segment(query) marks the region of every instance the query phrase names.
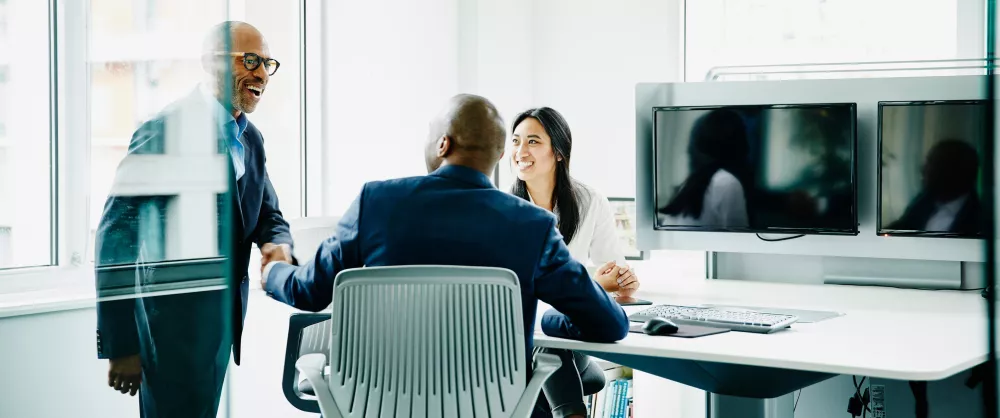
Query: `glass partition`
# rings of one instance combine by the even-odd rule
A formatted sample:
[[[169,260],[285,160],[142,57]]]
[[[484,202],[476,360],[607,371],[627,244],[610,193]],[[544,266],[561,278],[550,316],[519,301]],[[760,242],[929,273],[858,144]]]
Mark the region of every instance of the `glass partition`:
[[[226,0],[139,1],[91,0],[84,7],[87,33],[77,34],[90,42],[66,46],[87,48],[85,57],[67,49],[67,55],[84,60],[81,70],[87,72],[90,185],[90,233],[98,300],[95,313],[97,357],[107,360],[107,389],[136,397],[143,416],[213,416],[228,411],[222,388],[232,356],[238,356],[243,309],[249,283],[247,275],[250,240],[255,240],[253,223],[248,230],[240,192],[253,193],[261,191],[254,153],[261,153],[259,139],[245,136],[247,113],[252,112],[261,92],[249,90],[267,83],[267,65],[252,65],[245,52],[271,58],[266,46],[250,30],[227,24],[230,3]]]

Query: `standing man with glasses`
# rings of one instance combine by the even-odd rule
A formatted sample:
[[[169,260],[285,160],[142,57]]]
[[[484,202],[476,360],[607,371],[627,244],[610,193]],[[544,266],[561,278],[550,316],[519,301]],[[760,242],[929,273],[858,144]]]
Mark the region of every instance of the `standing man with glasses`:
[[[190,292],[163,296],[141,297],[148,286],[170,280],[164,275],[157,277],[155,262],[164,260],[149,256],[153,242],[144,242],[150,234],[137,230],[148,223],[133,196],[109,195],[96,236],[96,280],[99,293],[115,288],[113,270],[134,266],[134,292],[137,298],[101,301],[97,305],[97,357],[109,360],[108,385],[124,394],[138,395],[142,418],[216,418],[231,350],[236,365],[240,363],[240,342],[248,298],[248,270],[252,245],[257,244],[264,260],[297,263],[292,254],[292,237],[278,205],[278,199],[266,172],[262,135],[246,116],[255,110],[279,64],[271,55],[266,42],[258,30],[245,22],[225,22],[214,27],[203,45],[202,64],[208,77],[193,91],[140,126],[133,135],[126,160],[156,150],[182,147],[186,153],[203,151],[202,135],[208,142],[217,139],[218,152],[226,155],[232,166],[229,193],[232,197],[232,212],[223,213],[224,201],[218,200],[219,231],[227,231],[222,220],[232,218],[231,236],[218,235],[220,240],[229,240],[230,260],[232,280],[228,289]],[[209,231],[184,228],[185,219],[175,219],[183,233],[213,234]],[[115,179],[116,183],[129,180],[124,160]],[[168,169],[184,170],[183,165]]]

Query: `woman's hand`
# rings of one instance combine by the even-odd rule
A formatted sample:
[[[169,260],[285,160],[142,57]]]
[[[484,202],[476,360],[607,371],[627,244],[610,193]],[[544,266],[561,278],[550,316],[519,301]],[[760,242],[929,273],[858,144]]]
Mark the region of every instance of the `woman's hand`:
[[[618,266],[615,261],[609,261],[598,268],[596,274],[595,279],[602,287],[606,292],[614,292],[621,296],[629,296],[635,293],[639,286],[638,278],[633,269],[627,265]]]
[[[619,273],[616,281],[619,288],[617,291],[617,295],[625,297],[629,297],[636,292],[639,287],[639,279],[632,267],[628,265],[618,266]]]
[[[615,261],[609,261],[602,265],[596,270],[594,279],[606,292],[617,292],[620,288],[618,281],[619,273]]]

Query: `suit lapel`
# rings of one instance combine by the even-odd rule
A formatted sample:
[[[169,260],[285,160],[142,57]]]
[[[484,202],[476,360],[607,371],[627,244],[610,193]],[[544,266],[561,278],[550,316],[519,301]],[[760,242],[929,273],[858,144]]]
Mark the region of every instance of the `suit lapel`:
[[[244,209],[242,206],[243,199],[242,198],[242,191],[245,186],[245,175],[243,179],[237,180],[232,184],[236,185],[231,194],[234,200],[232,203],[234,207],[234,213],[235,217],[234,222],[234,226],[239,226],[241,231],[242,231],[241,236],[246,234],[245,222],[243,213]],[[234,171],[233,177],[235,177],[235,171]]]
[[[236,173],[231,158],[229,138],[225,128],[220,124],[217,131],[218,139],[219,152],[226,157],[228,163],[227,168],[230,174],[231,186],[229,191],[232,198],[232,204],[234,208],[232,212],[234,217],[233,222],[233,227],[234,231],[238,229],[243,232],[240,234],[241,238],[246,234],[242,203],[242,198],[246,185],[246,171],[241,179],[236,179]],[[244,163],[246,162],[246,158],[244,158]]]

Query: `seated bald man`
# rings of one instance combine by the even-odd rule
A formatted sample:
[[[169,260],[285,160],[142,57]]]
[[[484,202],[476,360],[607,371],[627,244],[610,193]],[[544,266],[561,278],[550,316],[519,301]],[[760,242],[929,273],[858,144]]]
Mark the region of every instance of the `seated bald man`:
[[[300,266],[274,260],[263,266],[262,287],[274,299],[303,310],[320,311],[332,303],[334,280],[339,271],[366,266],[414,265],[458,265],[508,268],[518,275],[522,296],[527,364],[531,364],[532,340],[537,301],[544,301],[557,310],[546,312],[541,325],[547,335],[597,342],[615,342],[627,336],[628,322],[625,313],[589,276],[585,267],[573,259],[556,227],[556,217],[525,200],[496,189],[489,178],[503,154],[506,137],[504,123],[495,107],[486,98],[461,94],[451,99],[446,108],[431,125],[425,157],[429,175],[367,183],[339,222],[334,236],[322,244],[311,261]],[[440,230],[446,226],[451,234],[441,238]],[[414,222],[389,222],[400,218],[419,220]]]

